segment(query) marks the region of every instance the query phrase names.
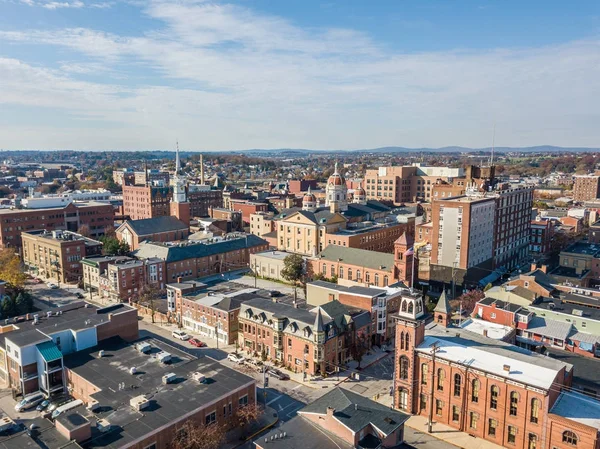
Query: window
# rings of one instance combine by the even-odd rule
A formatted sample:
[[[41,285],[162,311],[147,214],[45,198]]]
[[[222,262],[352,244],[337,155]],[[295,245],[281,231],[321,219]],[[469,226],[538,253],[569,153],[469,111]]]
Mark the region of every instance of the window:
[[[531,401],[531,409],[530,422],[533,423],[537,424],[538,423],[539,415],[540,404],[540,400],[534,397]]]
[[[212,411],[212,412],[206,415],[205,420],[205,424],[208,425],[213,423],[216,422],[216,411]]]
[[[352,280],[352,269],[350,268],[348,268],[348,280]]]
[[[495,419],[491,419],[491,417],[488,421],[488,435],[491,436],[495,436],[496,434],[497,422]]]
[[[424,363],[421,366],[421,384],[423,385],[427,385],[428,381],[428,365]]]
[[[421,395],[420,393],[420,410],[423,411],[427,409],[427,395],[422,393]]]
[[[437,399],[436,400],[436,415],[441,417],[443,408],[443,403],[441,400]]]
[[[499,389],[497,386],[493,385],[490,390],[491,393],[490,398],[490,408],[494,410],[498,409],[497,408],[498,397],[499,393]]]
[[[445,371],[441,368],[440,367],[437,371],[437,390],[439,391],[443,391],[443,387],[445,376]]]
[[[407,357],[405,356],[401,356],[400,359],[400,379],[404,380],[408,379],[409,365],[409,361]]]
[[[405,389],[400,389],[399,394],[399,408],[403,410],[407,410],[408,408],[408,391]]]
[[[576,446],[578,442],[578,438],[576,434],[574,432],[570,431],[564,431],[562,435],[562,442],[575,446]]]
[[[471,398],[471,399],[473,403],[478,403],[479,392],[480,386],[480,381],[477,379],[473,379],[472,383]]]
[[[514,391],[510,393],[510,415],[513,416],[517,416],[517,412],[519,396],[518,393]]]
[[[537,447],[537,435],[530,433],[528,436],[528,449],[536,449]]]
[[[460,374],[459,375],[458,373],[454,375],[454,389],[453,394],[454,392],[454,396],[460,396],[461,392],[461,379],[462,381]]]
[[[479,417],[478,413],[472,412],[470,412],[470,414],[469,425],[471,429],[477,429],[477,422]]]
[[[156,442],[153,443],[145,447],[144,449],[156,449]]]
[[[458,406],[454,405],[452,408],[452,421],[459,421],[459,410]]]
[[[509,424],[508,429],[508,434],[507,439],[508,443],[513,444],[517,443],[516,442],[516,427],[514,426],[510,426]]]
[[[239,398],[239,406],[242,407],[247,405],[248,403],[248,397],[249,396],[245,395]]]

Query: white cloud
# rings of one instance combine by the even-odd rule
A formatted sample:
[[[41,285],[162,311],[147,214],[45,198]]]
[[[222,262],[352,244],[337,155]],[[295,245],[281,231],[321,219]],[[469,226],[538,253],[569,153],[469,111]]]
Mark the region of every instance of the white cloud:
[[[282,18],[264,15],[239,6],[191,1],[152,0],[143,4],[143,14],[164,24],[139,36],[116,35],[84,28],[0,32],[0,41],[54,45],[88,57],[93,62],[64,61],[56,71],[14,60],[2,60],[9,83],[0,87],[0,103],[22,104],[68,111],[73,117],[126,126],[137,139],[131,139],[126,130],[105,134],[103,147],[153,148],[171,146],[174,134],[190,142],[189,147],[217,149],[263,147],[359,148],[388,145],[425,146],[463,145],[468,146],[490,145],[492,123],[497,122],[497,145],[528,145],[548,143],[560,145],[597,145],[594,128],[599,116],[597,105],[600,98],[600,42],[592,39],[538,48],[412,53],[394,52],[363,33],[352,30],[302,28]],[[150,85],[144,76],[135,88],[76,79],[85,75],[112,72],[117,67],[130,80],[155,70],[164,78],[160,86]],[[76,132],[78,121],[73,118],[73,146],[91,148],[84,131]],[[13,146],[25,146],[22,133],[14,139]],[[186,88],[161,87],[166,83]]]

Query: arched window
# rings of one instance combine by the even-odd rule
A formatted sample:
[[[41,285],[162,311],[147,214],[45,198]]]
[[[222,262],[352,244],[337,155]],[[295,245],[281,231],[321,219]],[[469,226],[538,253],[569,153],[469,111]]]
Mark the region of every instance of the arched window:
[[[408,392],[405,388],[400,388],[399,391],[399,408],[403,410],[408,410]]]
[[[576,434],[573,432],[568,430],[562,433],[562,442],[575,446],[576,446],[578,442],[578,438]]]
[[[407,350],[409,349],[410,335],[408,332],[405,335],[405,348],[403,349]]]
[[[409,302],[408,307],[408,313],[411,314],[412,314],[414,309],[413,302]]]
[[[492,385],[490,389],[490,408],[496,411],[497,407],[499,393],[499,389],[496,385]]]
[[[438,368],[437,373],[437,390],[439,391],[443,391],[444,385],[445,376],[445,372],[442,368]]]
[[[323,264],[322,269],[322,273],[325,277],[327,274],[327,265],[325,264]]]
[[[471,401],[475,403],[478,403],[479,392],[480,388],[480,381],[477,379],[473,379],[472,383],[471,384],[472,388],[471,389]]]
[[[537,449],[537,435],[532,433],[529,433],[528,438],[528,442],[527,449]]]
[[[359,281],[361,280],[361,272],[362,271],[358,270],[356,272],[356,280]]]
[[[407,357],[405,356],[401,356],[400,359],[400,379],[404,380],[408,379],[409,365],[409,361]]]
[[[384,286],[388,286],[388,277],[386,274],[383,279],[383,284]]]
[[[460,396],[461,392],[461,385],[462,379],[460,375],[461,374],[456,373],[454,376],[454,385],[453,392],[454,396]]]
[[[428,383],[428,366],[426,363],[422,363],[421,366],[421,384],[423,385],[427,385]]]
[[[332,265],[330,271],[330,275],[332,278],[335,277],[335,267],[336,266]]]
[[[405,300],[403,300],[401,304],[401,310],[402,312],[406,312],[407,310],[407,301]]]
[[[420,299],[418,299],[416,305],[416,312],[418,313],[422,312],[423,308],[422,300]]]
[[[344,270],[343,267],[340,267],[339,270],[339,276],[337,276],[341,279],[343,279],[343,274]]]
[[[517,412],[518,406],[519,396],[517,392],[513,391],[510,394],[510,415],[513,416],[517,416]]]
[[[348,279],[351,280],[352,280],[352,269],[350,268],[348,268]]]
[[[532,423],[538,423],[539,417],[540,404],[540,400],[536,398],[532,398],[531,400],[530,421]]]
[[[370,283],[370,274],[371,273],[367,272],[365,274],[365,281],[366,283]]]
[[[374,276],[374,283],[377,287],[379,284],[379,275],[377,272]]]
[[[403,331],[400,335],[400,349],[402,350],[406,349],[404,347],[404,333]]]

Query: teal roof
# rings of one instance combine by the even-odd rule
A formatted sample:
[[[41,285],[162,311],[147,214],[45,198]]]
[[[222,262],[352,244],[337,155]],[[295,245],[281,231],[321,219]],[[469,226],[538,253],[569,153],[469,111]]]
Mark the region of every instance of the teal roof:
[[[36,345],[38,350],[46,361],[47,362],[51,362],[58,359],[62,359],[62,354],[56,345],[53,341],[47,341]]]

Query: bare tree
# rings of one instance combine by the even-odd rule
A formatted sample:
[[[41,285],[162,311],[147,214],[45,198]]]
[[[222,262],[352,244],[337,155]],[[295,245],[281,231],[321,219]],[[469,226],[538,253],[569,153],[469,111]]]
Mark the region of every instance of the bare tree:
[[[244,433],[246,433],[250,424],[257,421],[262,416],[263,412],[262,408],[257,404],[249,404],[239,408],[236,413],[237,422],[242,428]]]
[[[169,445],[169,449],[219,449],[225,440],[226,430],[225,425],[214,423],[207,425],[200,425],[189,420],[177,429],[175,436]]]

